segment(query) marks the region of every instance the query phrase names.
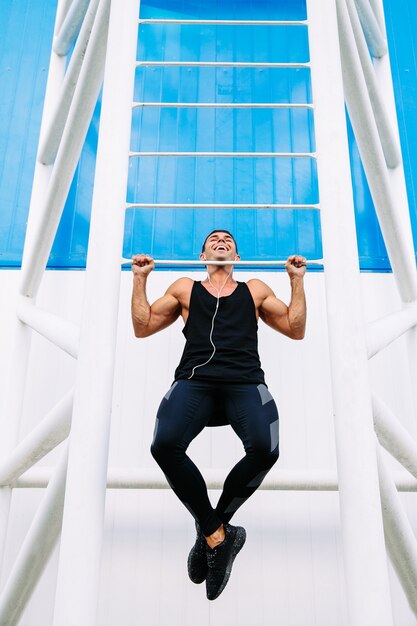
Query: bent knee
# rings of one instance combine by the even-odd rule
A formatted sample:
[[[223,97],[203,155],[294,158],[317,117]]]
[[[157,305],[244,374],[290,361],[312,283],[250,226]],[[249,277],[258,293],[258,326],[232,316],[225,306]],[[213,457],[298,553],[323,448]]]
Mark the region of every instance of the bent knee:
[[[265,461],[269,467],[271,467],[278,461],[279,455],[279,446],[277,445],[275,449],[271,451],[270,450],[266,456],[265,454]]]
[[[171,461],[179,458],[184,455],[184,451],[181,445],[176,441],[162,437],[155,437],[150,447],[150,451],[153,457],[158,463],[166,461]]]
[[[272,451],[270,448],[256,448],[247,453],[251,456],[253,461],[261,468],[266,470],[271,468],[277,461],[279,457],[279,448],[278,444]]]

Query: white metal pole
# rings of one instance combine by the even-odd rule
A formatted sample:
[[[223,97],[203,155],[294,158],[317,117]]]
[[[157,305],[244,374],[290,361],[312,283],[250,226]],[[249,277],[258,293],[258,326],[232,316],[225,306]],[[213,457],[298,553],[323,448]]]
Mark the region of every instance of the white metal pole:
[[[14,449],[6,458],[2,459],[0,466],[0,485],[10,485],[15,481],[24,473],[65,439],[69,434],[70,430],[73,400],[73,390],[71,390],[54,406],[44,418]]]
[[[366,43],[354,0],[346,0],[353,31],[362,68],[369,94],[370,100],[378,130],[386,162],[388,167],[393,168],[397,167],[401,162],[401,158],[398,139],[395,135],[389,119],[385,104],[377,82],[375,72]]]
[[[73,2],[73,0],[60,0],[60,3],[59,14],[57,14],[57,17],[54,28],[54,35],[56,35],[61,27],[61,26],[64,21]]]
[[[171,260],[155,259],[154,262],[155,266],[165,266],[169,267],[184,266],[199,266],[204,267],[208,265],[213,266],[230,266],[232,265],[238,267],[276,267],[280,266],[285,267],[287,260],[279,260],[261,261],[257,260],[251,261],[244,260],[232,261],[221,261],[192,259],[190,260]],[[317,260],[307,260],[305,265],[323,265],[323,259],[319,259]],[[132,260],[123,258],[121,263],[132,264]]]
[[[385,535],[388,553],[397,573],[411,608],[417,617],[417,542],[401,502],[394,483],[390,475],[380,448],[377,443],[377,452],[379,476]]]
[[[24,323],[63,350],[72,357],[77,358],[78,353],[79,335],[80,330],[78,325],[42,309],[36,306],[31,298],[27,298],[20,296],[18,300],[17,309],[17,317]]]
[[[410,218],[406,185],[404,171],[402,166],[388,172],[389,179],[396,201],[396,209],[399,214],[399,218],[404,226],[408,235],[406,241],[408,254],[415,260],[415,253]],[[385,95],[387,109],[391,119],[393,128],[397,135],[399,142],[399,135],[390,61],[389,55],[386,55],[380,59],[375,59],[374,63],[375,71],[379,84]],[[417,328],[414,328],[408,332],[407,339],[407,345],[412,385],[412,392],[414,396],[414,413],[417,419]],[[382,30],[385,34],[384,9],[382,0],[373,0],[374,10],[380,21]]]
[[[33,244],[28,251],[28,262],[23,272],[21,293],[26,296],[33,296],[37,291],[41,282],[59,222],[92,116],[102,82],[105,58],[107,29],[108,25],[106,9],[106,3],[102,0],[98,10],[75,92],[46,193],[44,196]]]
[[[417,442],[408,432],[381,398],[374,393],[372,399],[375,431],[379,441],[384,448],[395,458],[417,479]]]
[[[285,153],[269,152],[186,152],[134,152],[130,152],[130,157],[170,157],[174,158],[185,157],[204,157],[227,158],[310,158],[314,159],[316,155],[313,153],[301,153],[289,152]]]
[[[122,250],[128,167],[128,157],[131,127],[131,107],[133,96],[139,0],[126,0],[123,4],[116,0],[111,5],[104,86],[93,200],[80,343],[72,424],[65,505],[54,617],[54,626],[95,626],[100,572],[111,409],[120,279],[120,261]]]
[[[349,114],[368,182],[398,288],[403,302],[410,302],[417,299],[417,283],[415,259],[409,247],[410,232],[402,218],[402,209],[398,208],[399,199],[393,193],[369,97],[345,1],[337,0],[338,19],[344,91]]]
[[[41,575],[49,559],[60,533],[61,528],[68,454],[66,448],[56,468],[39,507],[4,588],[0,596],[0,626],[15,626],[18,622],[23,611],[32,594]]]
[[[402,310],[390,314],[367,324],[366,329],[366,338],[368,358],[371,358],[385,348],[402,335],[408,331],[417,324],[417,303],[405,304]]]
[[[147,108],[151,107],[160,108],[208,108],[212,109],[221,108],[231,108],[229,109],[243,108],[254,109],[258,108],[267,109],[302,109],[311,110],[314,108],[312,104],[306,103],[291,103],[287,102],[275,103],[243,103],[201,102],[152,102],[134,102],[131,108]]]
[[[55,106],[54,112],[39,148],[39,160],[45,164],[51,164],[55,159],[62,136],[83,61],[100,0],[91,0],[78,37],[67,69],[62,87],[61,95]]]
[[[177,203],[126,203],[126,209],[135,208],[190,208],[229,209],[238,209],[236,208],[245,209],[268,209],[291,210],[298,210],[302,209],[311,210],[319,210],[320,206],[316,204],[242,204],[238,203],[228,204],[188,203],[181,204]]]
[[[217,68],[228,67],[255,68],[295,69],[310,68],[310,63],[293,63],[261,62],[241,62],[193,61],[136,61],[136,67],[219,67]]]
[[[308,0],[309,37],[312,72],[312,88],[315,107],[315,133],[316,137],[325,275],[332,381],[343,548],[349,618],[349,626],[393,626],[381,511],[367,359],[360,291],[359,270],[343,93],[335,2],[328,2],[324,12],[321,0]]]
[[[55,36],[53,45],[55,53],[60,56],[66,56],[74,42],[78,34],[87,11],[90,0],[73,0],[73,1],[67,12],[62,24]]]
[[[381,32],[386,39],[385,25],[384,12],[382,4],[382,0],[369,0],[373,12],[377,22],[381,30]]]
[[[15,326],[13,330],[14,340],[10,362],[7,372],[6,390],[0,418],[0,454],[2,458],[11,452],[18,440],[20,422],[25,395],[26,381],[32,331],[16,318]],[[36,163],[35,168],[22,264],[22,268],[28,265],[28,246],[34,240],[41,205],[49,182],[51,168]],[[50,117],[53,104],[58,95],[65,71],[65,59],[58,57],[52,52],[48,71],[41,128],[41,136]],[[10,508],[11,491],[10,487],[2,487],[0,491],[0,563],[2,563]],[[58,23],[67,4],[64,0],[60,0],[57,8],[56,23]]]
[[[387,53],[387,44],[376,17],[368,0],[355,0],[359,16],[368,45],[373,57],[379,58],[383,56]]]
[[[77,359],[80,328],[76,323],[66,320],[60,316],[51,313],[38,307],[31,298],[26,298],[21,295],[18,299],[16,310],[18,319],[25,324],[71,356]]]
[[[338,481],[336,471],[326,470],[315,470],[310,468],[303,470],[276,470],[269,473],[258,489],[265,490],[298,491],[338,491]],[[170,489],[169,485],[161,472],[157,469],[138,467],[109,467],[107,478],[107,489],[144,489],[149,490],[158,489]],[[38,466],[30,469],[12,483],[13,488],[43,488],[47,486],[53,473],[54,469],[47,466]],[[200,470],[205,479],[209,490],[223,490],[224,480],[230,470],[226,468],[222,469],[204,468]],[[413,477],[406,471],[394,472],[394,482],[399,492],[417,492],[417,479]]]
[[[303,27],[307,26],[307,21],[295,21],[261,20],[207,20],[203,19],[199,20],[187,19],[152,19],[140,19],[138,20],[140,24],[162,24],[191,25],[214,25],[218,26],[220,25],[237,26],[235,25],[243,26],[247,25],[258,26],[290,26]]]

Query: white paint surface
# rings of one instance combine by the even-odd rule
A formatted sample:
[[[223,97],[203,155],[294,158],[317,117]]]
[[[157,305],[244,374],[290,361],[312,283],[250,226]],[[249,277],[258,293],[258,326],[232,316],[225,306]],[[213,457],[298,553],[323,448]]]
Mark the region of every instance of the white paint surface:
[[[347,626],[337,493],[259,491],[237,512],[234,521],[245,526],[249,538],[237,560],[229,583],[219,600],[207,602],[204,585],[194,586],[187,577],[186,560],[194,539],[193,519],[170,490],[149,491],[108,491],[98,626],[169,626],[215,626]],[[259,348],[269,387],[277,402],[281,424],[281,457],[273,471],[284,469],[336,469],[323,273],[308,273],[306,279],[308,320],[306,340],[298,343],[278,334],[260,322]],[[146,340],[135,339],[131,330],[130,313],[131,275],[124,271],[122,278],[109,466],[156,467],[149,451],[157,406],[170,384],[184,344],[181,322]],[[29,383],[22,424],[22,435],[28,432],[74,383],[76,361],[35,334],[29,364]],[[369,362],[372,385],[415,438],[417,429],[412,406],[412,388],[407,367],[406,337],[402,337]],[[84,272],[47,272],[38,297],[38,305],[73,322],[80,322]],[[228,427],[206,430],[191,444],[189,453],[202,469],[230,467],[242,456],[242,444]],[[42,490],[16,490],[14,494],[2,586],[42,496]],[[391,274],[361,274],[361,282],[365,315],[368,322],[401,307]],[[0,335],[0,393],[4,393],[5,372],[11,348],[10,331],[19,276],[15,270],[0,272],[2,300]],[[52,625],[57,559],[55,553],[21,621],[21,626]],[[390,570],[395,626],[412,626],[416,623],[394,573]],[[157,298],[181,273],[156,271],[149,279],[149,300]],[[271,285],[279,297],[288,303],[290,282],[284,272],[267,272],[256,275]],[[417,529],[415,494],[400,494],[415,533]],[[58,450],[41,460],[41,465],[54,465],[58,459]],[[239,272],[237,279],[243,281],[254,274]],[[398,463],[387,457],[390,467],[398,470]],[[211,496],[215,504],[220,492],[212,491]],[[197,271],[191,277],[200,279],[204,275]]]

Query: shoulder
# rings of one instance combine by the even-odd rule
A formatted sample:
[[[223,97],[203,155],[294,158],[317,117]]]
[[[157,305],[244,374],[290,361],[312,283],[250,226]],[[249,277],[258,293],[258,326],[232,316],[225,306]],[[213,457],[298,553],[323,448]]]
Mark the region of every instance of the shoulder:
[[[169,286],[166,293],[174,296],[179,298],[185,294],[189,294],[193,286],[194,282],[191,278],[183,277],[178,279],[173,283]]]
[[[273,295],[273,291],[266,283],[259,279],[251,279],[246,283],[252,295],[258,298],[265,298],[269,296],[269,295]]]

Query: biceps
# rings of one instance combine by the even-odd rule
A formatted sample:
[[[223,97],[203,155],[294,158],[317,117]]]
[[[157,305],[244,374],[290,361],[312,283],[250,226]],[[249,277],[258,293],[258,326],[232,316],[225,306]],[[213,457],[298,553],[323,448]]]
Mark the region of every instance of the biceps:
[[[275,297],[268,297],[263,304],[260,310],[260,316],[263,321],[274,329],[286,335],[291,335],[291,329],[288,316],[288,308],[286,304],[274,296]]]

